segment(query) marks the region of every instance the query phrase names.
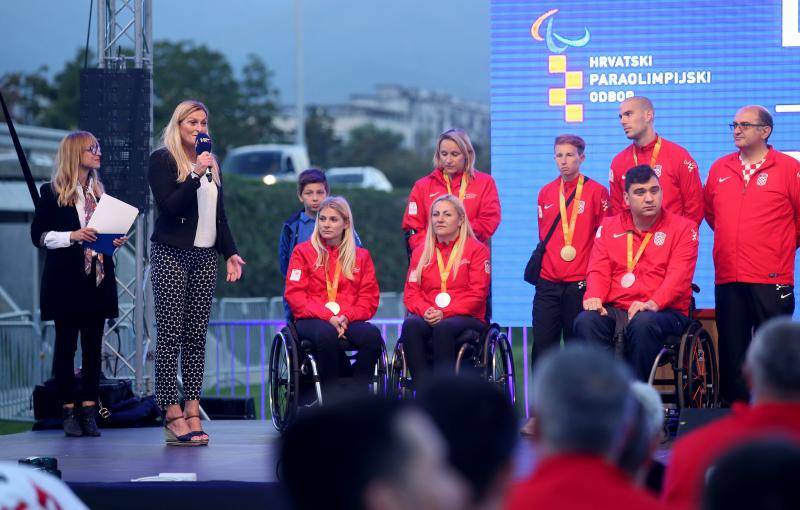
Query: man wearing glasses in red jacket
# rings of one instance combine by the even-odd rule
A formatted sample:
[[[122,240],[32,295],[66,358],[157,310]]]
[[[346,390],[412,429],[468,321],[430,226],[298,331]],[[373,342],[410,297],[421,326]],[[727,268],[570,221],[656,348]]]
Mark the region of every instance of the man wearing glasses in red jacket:
[[[795,305],[794,290],[795,252],[800,243],[800,163],[770,146],[768,140],[773,130],[773,118],[763,106],[745,106],[737,112],[731,127],[737,151],[720,158],[711,166],[704,191],[706,220],[714,232],[714,246],[716,321],[719,334],[720,374],[720,391],[724,404],[749,399],[741,368],[754,329],[771,317],[793,314]]]

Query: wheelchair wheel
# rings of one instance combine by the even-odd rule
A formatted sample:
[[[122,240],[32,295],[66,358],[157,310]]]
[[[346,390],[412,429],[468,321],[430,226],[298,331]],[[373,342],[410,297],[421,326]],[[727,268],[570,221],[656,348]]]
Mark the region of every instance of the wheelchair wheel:
[[[375,365],[372,382],[370,386],[370,390],[375,396],[386,397],[388,392],[389,382],[388,357],[386,346],[381,338],[381,347],[379,353],[378,359]]]
[[[299,385],[299,365],[296,345],[289,328],[284,328],[273,338],[269,361],[270,399],[270,406],[272,417],[272,423],[279,432],[283,432],[295,417],[298,407]]]
[[[398,339],[394,350],[390,367],[390,386],[391,396],[395,398],[402,399],[412,398],[413,393],[411,389],[411,379],[409,370],[402,343],[402,340]]]
[[[699,323],[694,322],[684,335],[679,350],[678,365],[681,385],[678,393],[680,408],[707,408],[716,407],[718,399],[719,375],[716,353],[710,335]]]
[[[484,355],[483,359],[484,373],[484,379],[488,382],[497,386],[508,398],[511,404],[515,405],[515,391],[516,393],[513,353],[507,335],[496,325],[492,325],[489,330],[484,345]]]

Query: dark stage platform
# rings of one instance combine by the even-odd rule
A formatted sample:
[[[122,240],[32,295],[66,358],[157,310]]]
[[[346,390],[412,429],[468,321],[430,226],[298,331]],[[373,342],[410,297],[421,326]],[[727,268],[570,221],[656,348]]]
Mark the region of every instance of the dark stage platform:
[[[129,482],[133,479],[165,473],[196,473],[199,481],[275,482],[275,450],[279,436],[270,422],[248,420],[243,421],[218,421],[204,422],[204,429],[209,433],[211,440],[208,447],[168,447],[164,444],[162,428],[158,427],[118,429],[103,429],[101,438],[66,438],[61,430],[29,432],[0,436],[0,459],[13,461],[30,456],[48,456],[57,458],[65,482]]]

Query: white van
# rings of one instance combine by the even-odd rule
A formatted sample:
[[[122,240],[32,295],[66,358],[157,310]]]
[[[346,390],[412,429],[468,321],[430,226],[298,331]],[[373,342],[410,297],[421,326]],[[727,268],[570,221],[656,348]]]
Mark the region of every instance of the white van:
[[[265,144],[238,147],[229,151],[223,164],[224,173],[230,173],[257,178],[267,185],[271,185],[281,181],[296,181],[299,173],[310,167],[310,163],[307,148],[301,145]]]
[[[372,166],[364,166],[360,167],[337,167],[328,169],[325,173],[328,181],[331,186],[339,186],[357,188],[372,189],[389,192],[393,190],[391,183],[382,171]]]

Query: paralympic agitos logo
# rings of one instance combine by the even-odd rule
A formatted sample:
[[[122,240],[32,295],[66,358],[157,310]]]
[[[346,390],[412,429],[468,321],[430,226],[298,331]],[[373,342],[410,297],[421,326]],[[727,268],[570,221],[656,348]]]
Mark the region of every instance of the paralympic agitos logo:
[[[531,34],[534,39],[538,41],[545,41],[549,50],[553,53],[559,54],[563,52],[569,47],[583,47],[587,45],[590,40],[590,33],[588,28],[584,27],[584,33],[581,37],[572,39],[562,36],[555,32],[553,28],[554,22],[554,15],[560,11],[557,9],[551,9],[540,16],[531,26]],[[546,23],[545,37],[541,36],[540,31],[541,25]]]

